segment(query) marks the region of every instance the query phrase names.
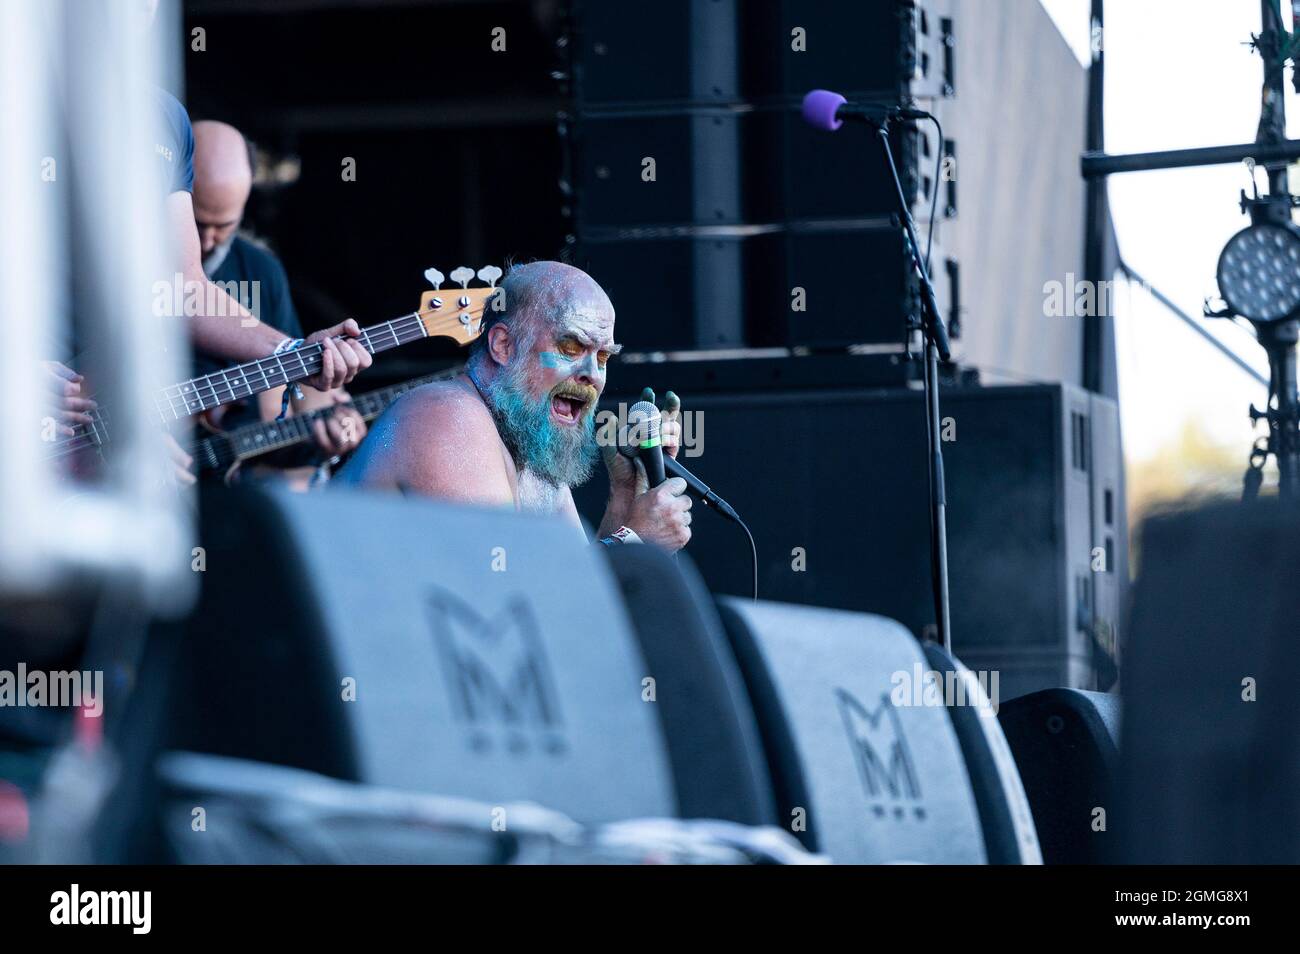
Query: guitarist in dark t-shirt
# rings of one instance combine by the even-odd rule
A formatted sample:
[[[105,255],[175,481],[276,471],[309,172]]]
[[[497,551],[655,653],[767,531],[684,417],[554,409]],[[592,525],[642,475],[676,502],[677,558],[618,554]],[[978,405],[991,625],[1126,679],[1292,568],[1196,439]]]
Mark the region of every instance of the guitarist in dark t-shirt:
[[[191,194],[195,177],[193,155],[196,145],[187,114],[176,100],[165,93],[163,136],[171,141],[155,143],[155,153],[173,150],[176,164],[170,177],[165,205],[169,245],[176,267],[186,282],[206,286],[210,284],[202,268],[194,202]],[[262,322],[238,303],[218,294],[198,295],[206,309],[210,300],[215,301],[219,314],[200,313],[185,316],[194,349],[220,357],[230,364],[266,357],[295,340]],[[313,334],[305,340],[325,346],[322,372],[307,379],[312,386],[327,390],[342,386],[372,362],[370,354],[357,339],[361,331],[355,321],[350,320]]]
[[[197,285],[205,291],[193,299],[201,303],[199,313],[184,316],[189,339],[195,349],[220,358],[227,365],[258,359],[303,343],[263,321],[210,283],[201,266],[200,243],[191,193],[194,181],[194,136],[188,115],[180,102],[163,90],[154,90],[157,103],[156,121],[147,142],[150,168],[158,173],[160,189],[164,192],[166,243],[176,273],[188,286]],[[306,380],[308,384],[325,392],[340,388],[372,363],[372,357],[359,340],[360,327],[351,319],[306,337],[306,343],[322,345],[322,370]],[[89,413],[97,406],[83,391],[83,377],[57,361],[43,362],[47,383],[58,407],[56,422],[61,436],[71,436],[74,425],[90,423]],[[189,460],[176,447],[173,454],[183,466]],[[207,313],[213,303],[217,314]]]
[[[262,322],[293,339],[303,337],[283,266],[269,249],[238,233],[252,186],[253,172],[250,150],[244,137],[232,126],[211,120],[194,123],[194,178],[193,201],[204,270],[208,278],[256,315]],[[331,407],[334,411],[312,425],[318,454],[325,460],[342,455],[355,448],[366,433],[366,424],[341,387],[325,393],[306,386],[290,403],[296,414]],[[226,430],[257,420],[272,420],[282,412],[283,387],[266,391],[246,401],[224,407],[218,426]],[[200,351],[195,353],[194,376],[220,370],[227,362]],[[310,463],[310,459],[286,460],[282,458],[274,463],[287,467]],[[308,474],[286,475],[299,486]]]

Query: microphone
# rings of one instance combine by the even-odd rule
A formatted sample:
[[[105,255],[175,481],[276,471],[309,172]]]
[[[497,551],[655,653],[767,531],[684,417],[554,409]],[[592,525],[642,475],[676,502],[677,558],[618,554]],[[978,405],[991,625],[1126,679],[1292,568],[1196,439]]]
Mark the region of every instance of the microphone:
[[[802,105],[802,116],[809,125],[824,131],[837,131],[846,120],[866,122],[873,125],[880,125],[890,119],[914,120],[930,118],[926,111],[884,103],[851,103],[842,95],[829,90],[818,89],[810,91],[804,98]]]
[[[618,452],[633,460],[641,460],[645,467],[650,487],[661,485],[668,476],[681,478],[686,484],[686,492],[727,519],[739,525],[746,534],[751,547],[753,576],[753,596],[757,601],[759,566],[757,550],[752,533],[734,509],[691,472],[672,457],[664,455],[660,439],[662,416],[657,407],[650,401],[639,401],[628,410],[627,439],[620,439]]]
[[[636,442],[636,453],[645,467],[650,487],[656,487],[665,481],[665,462],[660,437],[662,417],[659,410],[651,401],[639,401],[630,408],[628,414],[629,438]]]
[[[707,485],[684,466],[671,457],[662,455],[662,448],[659,448],[663,468],[668,477],[679,477],[687,483],[687,493],[705,505],[712,508],[725,517],[737,523],[741,523],[739,516],[733,508]],[[637,446],[626,445],[619,447],[619,452],[632,459],[638,458],[643,452]]]

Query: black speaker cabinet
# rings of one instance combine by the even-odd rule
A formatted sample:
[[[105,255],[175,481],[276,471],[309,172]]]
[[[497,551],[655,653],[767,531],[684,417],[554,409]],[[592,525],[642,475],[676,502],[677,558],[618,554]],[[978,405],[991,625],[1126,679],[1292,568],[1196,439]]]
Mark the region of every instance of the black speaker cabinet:
[[[618,339],[629,352],[796,346],[833,349],[864,343],[903,347],[910,315],[919,305],[902,233],[895,228],[830,228],[777,231],[687,228],[664,234],[581,242],[569,259],[599,282],[616,306]],[[948,286],[939,276],[939,288]]]
[[[1116,648],[1127,565],[1116,404],[1067,385],[942,389],[954,651],[972,670],[999,670],[1001,699],[1052,686],[1108,689],[1116,677]],[[680,459],[733,505],[748,522],[759,547],[759,595],[766,599],[867,611],[899,620],[920,636],[934,623],[929,567],[929,529],[924,404],[919,390],[765,390],[683,394],[688,443]],[[749,548],[742,531],[706,511],[695,519],[689,552],[712,590],[748,596],[752,586]],[[622,365],[611,375],[620,392],[607,392],[606,406],[634,399],[642,386],[673,389],[681,363]],[[579,505],[594,524],[599,518],[607,489],[600,475],[579,491]],[[727,362],[715,361],[720,378]]]

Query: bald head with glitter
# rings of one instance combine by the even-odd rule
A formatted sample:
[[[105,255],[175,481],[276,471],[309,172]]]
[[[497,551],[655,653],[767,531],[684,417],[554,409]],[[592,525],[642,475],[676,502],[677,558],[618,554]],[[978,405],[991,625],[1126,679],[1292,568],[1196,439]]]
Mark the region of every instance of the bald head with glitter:
[[[468,368],[471,379],[482,393],[519,465],[555,485],[575,486],[588,478],[595,459],[594,424],[597,402],[605,386],[606,363],[621,347],[614,342],[614,309],[607,295],[592,278],[579,269],[559,262],[545,261],[512,267],[502,283],[503,308],[488,308],[484,331],[473,345]]]
[[[523,343],[543,332],[558,330],[571,323],[572,331],[612,341],[614,309],[604,290],[585,272],[560,262],[542,261],[512,267],[501,282],[501,304],[487,310],[484,333],[471,345],[471,356],[478,360],[488,355],[492,328],[499,324],[508,329],[512,338]]]

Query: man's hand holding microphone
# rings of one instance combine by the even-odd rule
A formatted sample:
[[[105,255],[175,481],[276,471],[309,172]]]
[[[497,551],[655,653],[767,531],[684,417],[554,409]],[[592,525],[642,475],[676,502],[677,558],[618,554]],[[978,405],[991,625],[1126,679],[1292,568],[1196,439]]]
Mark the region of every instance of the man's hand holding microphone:
[[[680,477],[665,478],[662,457],[675,458],[681,443],[680,400],[672,391],[667,392],[662,413],[656,406],[653,389],[645,388],[640,401],[629,410],[626,435],[619,433],[617,418],[610,418],[603,427],[599,443],[610,481],[610,496],[598,536],[606,539],[621,528],[631,529],[641,541],[654,544],[669,552],[676,552],[690,542],[693,499],[686,495],[688,483]],[[621,452],[621,439],[638,446],[639,452],[635,458]]]

